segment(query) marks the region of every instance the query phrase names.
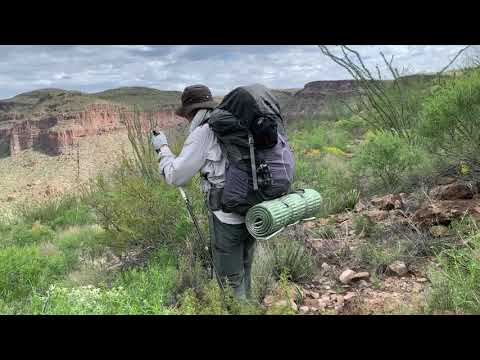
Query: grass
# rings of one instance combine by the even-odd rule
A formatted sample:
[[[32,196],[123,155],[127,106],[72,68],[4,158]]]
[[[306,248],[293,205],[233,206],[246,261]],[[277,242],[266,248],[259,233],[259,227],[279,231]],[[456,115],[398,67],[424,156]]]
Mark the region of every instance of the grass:
[[[442,252],[437,258],[439,266],[430,268],[429,277],[431,281],[431,286],[428,292],[427,301],[429,311],[435,313],[453,312],[459,314],[480,314],[480,232],[469,237],[467,246],[449,249]]]
[[[54,248],[49,251],[42,251],[41,247],[34,245],[20,247],[12,246],[0,250],[0,296],[5,302],[22,301],[27,297],[36,289],[46,289],[51,283],[58,279],[68,271],[68,263],[65,255]]]
[[[269,245],[269,249],[272,258],[273,272],[278,281],[282,272],[288,272],[291,281],[299,283],[306,283],[314,277],[315,261],[313,254],[304,245],[301,240],[287,237],[278,237],[274,243]]]
[[[17,205],[16,210],[17,217],[23,222],[27,224],[37,223],[49,226],[53,229],[63,228],[74,225],[81,225],[94,223],[95,219],[94,214],[83,199],[76,195],[64,195],[61,197],[56,197],[41,201],[37,200],[25,202]]]
[[[109,287],[88,285],[70,288],[57,285],[51,286],[45,295],[35,294],[32,300],[32,314],[62,314],[66,315],[77,314],[174,314],[175,310],[168,305],[170,291],[174,283],[176,269],[171,254],[161,249],[153,255],[148,266],[144,268],[134,268],[121,273]]]

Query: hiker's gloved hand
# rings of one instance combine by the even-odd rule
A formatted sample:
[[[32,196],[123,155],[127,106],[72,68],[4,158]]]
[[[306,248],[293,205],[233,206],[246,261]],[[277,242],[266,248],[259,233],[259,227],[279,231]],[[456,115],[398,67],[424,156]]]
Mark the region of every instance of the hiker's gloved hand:
[[[153,135],[151,140],[152,144],[158,154],[160,152],[160,148],[165,145],[168,145],[168,142],[165,134],[161,131],[160,131],[155,134],[157,135]]]

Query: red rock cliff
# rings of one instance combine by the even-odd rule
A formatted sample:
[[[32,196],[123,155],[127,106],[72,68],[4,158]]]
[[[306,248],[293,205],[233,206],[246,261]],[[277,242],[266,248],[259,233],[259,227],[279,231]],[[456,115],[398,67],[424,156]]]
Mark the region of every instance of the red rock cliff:
[[[0,155],[15,155],[24,149],[33,148],[54,155],[61,154],[70,146],[74,144],[76,138],[80,137],[97,135],[118,130],[125,129],[125,121],[133,119],[134,113],[120,106],[99,104],[95,104],[88,107],[85,111],[52,116],[47,116],[34,120],[12,120],[4,123],[0,128]],[[173,127],[185,121],[182,118],[175,116],[172,110],[159,110],[148,113],[142,111],[139,116],[143,126],[147,126],[149,117],[161,128]]]

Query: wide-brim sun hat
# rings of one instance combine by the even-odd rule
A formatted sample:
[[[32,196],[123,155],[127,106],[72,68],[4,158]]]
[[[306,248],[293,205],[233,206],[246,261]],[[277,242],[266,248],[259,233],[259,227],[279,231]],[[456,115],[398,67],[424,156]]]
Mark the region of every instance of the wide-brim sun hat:
[[[182,105],[176,109],[176,114],[182,117],[186,117],[190,114],[195,110],[200,109],[214,109],[218,104],[214,101],[210,90],[207,86],[198,84],[186,87],[183,92],[181,97]]]

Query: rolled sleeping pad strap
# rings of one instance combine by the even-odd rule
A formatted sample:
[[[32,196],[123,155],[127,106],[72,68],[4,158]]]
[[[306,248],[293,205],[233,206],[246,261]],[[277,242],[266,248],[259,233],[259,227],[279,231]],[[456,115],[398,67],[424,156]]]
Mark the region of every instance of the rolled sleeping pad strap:
[[[321,195],[315,190],[311,189],[304,189],[281,197],[277,199],[262,202],[250,208],[246,215],[246,223],[247,229],[252,236],[256,238],[266,238],[283,228],[287,226],[295,223],[301,220],[311,218],[314,214],[320,210],[322,199]]]

